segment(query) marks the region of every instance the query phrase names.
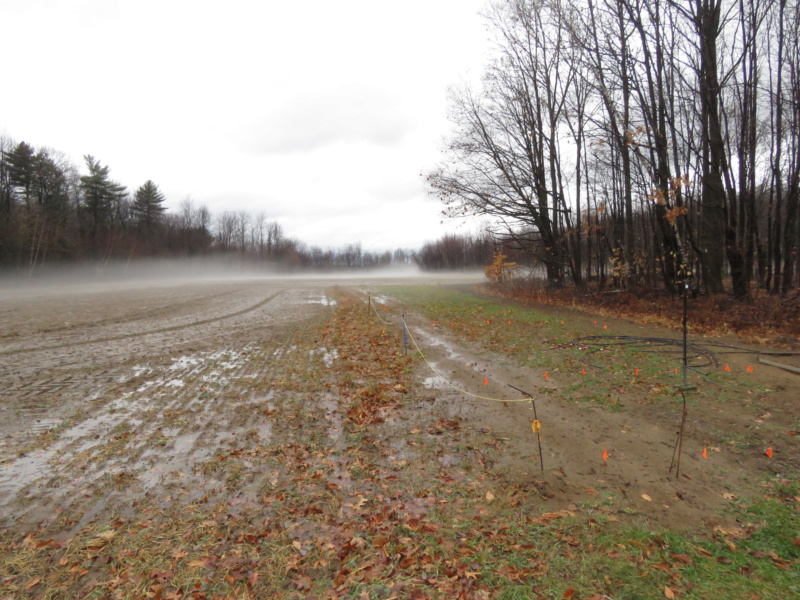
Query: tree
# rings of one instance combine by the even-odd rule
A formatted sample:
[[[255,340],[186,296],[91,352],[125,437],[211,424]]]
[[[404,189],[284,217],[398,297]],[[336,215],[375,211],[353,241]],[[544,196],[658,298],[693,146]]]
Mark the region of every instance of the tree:
[[[135,191],[133,203],[131,209],[137,222],[142,230],[146,233],[150,233],[160,220],[165,210],[163,203],[166,199],[155,183],[151,180],[148,180]]]
[[[6,154],[6,159],[9,183],[15,189],[16,193],[24,198],[26,207],[30,207],[32,199],[32,191],[34,179],[34,173],[35,153],[34,148],[23,141],[14,147],[15,148]]]
[[[109,178],[109,167],[103,165],[91,155],[85,155],[84,159],[89,173],[80,177],[80,186],[83,196],[83,207],[89,221],[89,229],[94,251],[98,250],[97,241],[97,232],[107,226],[111,219],[114,202],[125,195],[126,187],[114,181]]]

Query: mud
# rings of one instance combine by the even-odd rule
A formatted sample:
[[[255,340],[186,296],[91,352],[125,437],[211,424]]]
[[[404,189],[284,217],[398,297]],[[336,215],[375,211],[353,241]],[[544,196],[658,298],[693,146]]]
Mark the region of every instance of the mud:
[[[311,320],[329,314],[336,304],[329,292],[335,282],[328,280],[269,280],[141,284],[22,288],[0,292],[0,488],[0,509],[4,523],[43,524],[71,507],[80,507],[81,523],[91,519],[108,504],[134,506],[137,499],[187,477],[238,436],[250,435],[269,445],[274,423],[264,419],[247,423],[247,406],[274,411],[269,394],[248,393],[250,382],[262,382],[260,389],[270,390],[271,365],[280,363],[284,378],[286,364],[314,357],[296,357],[295,335]],[[337,357],[336,350],[318,346],[310,352],[329,366]],[[341,429],[340,417],[331,416],[330,434]],[[214,477],[203,477],[202,489],[214,487]]]
[[[693,338],[697,344],[710,344],[718,352],[728,351],[724,343],[744,350],[720,355],[719,373],[725,365],[731,366],[731,382],[722,384],[694,374],[689,378],[699,389],[687,393],[688,415],[685,426],[679,477],[675,450],[681,419],[681,396],[671,386],[665,399],[655,400],[638,385],[613,390],[613,401],[605,405],[564,401],[563,391],[580,383],[581,366],[565,348],[543,337],[541,345],[548,350],[548,367],[521,363],[460,339],[445,326],[432,324],[429,317],[409,316],[410,308],[397,305],[397,312],[406,312],[406,320],[429,364],[421,376],[421,386],[430,391],[435,407],[460,420],[466,445],[482,437],[497,440],[499,449],[491,453],[491,471],[505,483],[525,487],[534,510],[558,510],[576,506],[604,508],[620,518],[660,528],[713,527],[730,523],[732,501],[759,498],[766,480],[795,477],[800,470],[797,404],[800,376],[775,368],[767,368],[757,363],[758,354],[776,351],[772,348],[747,345],[734,338]],[[534,306],[536,310],[565,319],[576,329],[613,335],[680,338],[680,332],[603,316],[598,326],[598,316],[558,307]],[[543,449],[543,464],[531,426],[534,419],[533,403],[512,401],[526,398],[508,384],[530,393],[535,398]],[[767,447],[780,447],[780,458],[769,458],[764,454]],[[453,467],[454,461],[447,453],[439,458],[442,467]],[[800,365],[799,356],[776,358],[784,363]],[[680,376],[675,374],[675,386],[680,385]]]
[[[342,399],[322,385],[326,378],[308,379],[347,358],[321,338],[319,324],[337,308],[336,294],[365,295],[392,281],[253,280],[169,285],[58,290],[0,295],[0,449],[0,510],[3,526],[49,528],[63,538],[100,516],[133,514],[143,499],[182,504],[210,494],[222,494],[230,504],[278,492],[288,472],[265,471],[257,457],[283,449],[308,472],[324,465],[328,484],[357,502],[365,484],[353,480],[359,459],[349,455]],[[392,478],[418,485],[425,476],[441,481],[477,478],[526,490],[526,511],[550,511],[573,506],[599,507],[619,517],[666,527],[713,526],[731,517],[722,513],[732,496],[753,497],[765,478],[797,472],[797,425],[797,376],[775,369],[759,368],[754,376],[764,378],[764,392],[755,394],[752,387],[735,407],[710,400],[691,402],[679,479],[669,469],[680,418],[678,402],[655,402],[624,389],[614,391],[619,408],[564,402],[561,392],[574,383],[567,354],[552,348],[553,368],[545,381],[539,369],[475,346],[415,313],[407,318],[415,339],[436,371],[421,362],[414,375],[418,384],[402,407],[387,412],[383,423],[373,428],[365,446],[377,448],[374,459]],[[537,415],[542,424],[543,464],[531,430],[531,402],[503,402],[520,397],[508,384],[530,392],[536,399]],[[605,318],[614,333],[672,336],[676,333]],[[386,316],[397,324],[401,306],[391,298],[391,286],[371,296],[392,310]],[[576,326],[591,332],[592,316],[569,313]],[[736,355],[725,360],[741,371],[752,357]],[[310,439],[327,450],[310,456],[304,444]],[[767,461],[762,452],[768,444],[779,450],[775,460]],[[731,444],[725,434],[732,432],[742,433]],[[701,457],[702,448],[710,447],[708,460]]]

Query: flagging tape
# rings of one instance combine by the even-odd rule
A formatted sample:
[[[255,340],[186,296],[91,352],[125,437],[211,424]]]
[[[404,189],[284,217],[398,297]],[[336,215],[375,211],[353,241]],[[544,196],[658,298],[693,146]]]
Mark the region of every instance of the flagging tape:
[[[419,347],[414,337],[411,333],[410,329],[406,326],[406,331],[414,346],[428,366],[433,372],[452,388],[468,396],[482,400],[500,402],[531,402],[532,398],[506,399],[493,398],[477,395],[460,388],[451,382],[440,372],[433,366]]]

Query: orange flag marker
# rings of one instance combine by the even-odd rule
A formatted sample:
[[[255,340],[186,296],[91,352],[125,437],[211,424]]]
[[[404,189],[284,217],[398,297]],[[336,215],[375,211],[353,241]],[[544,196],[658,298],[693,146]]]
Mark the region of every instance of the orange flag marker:
[[[593,324],[595,324],[596,326],[597,322],[596,319],[594,322],[593,320]]]
[[[549,376],[547,372],[544,372],[543,376],[546,380],[547,378],[548,380]]]
[[[702,453],[702,457],[705,459],[709,458],[708,457],[707,453],[707,449],[708,448],[704,447]]]
[[[731,369],[729,365],[725,365],[724,369],[726,372],[730,372],[731,370]]]
[[[605,448],[602,454],[602,458],[604,462],[607,462],[608,458],[608,452]]]
[[[749,372],[753,372],[754,370],[752,366],[748,365],[746,369]]]
[[[562,321],[564,320],[560,321],[560,324],[564,325],[564,321]]]
[[[488,385],[489,381],[488,378],[485,378],[483,382],[483,383],[485,386]]]
[[[773,451],[772,447],[768,447],[765,453],[768,458],[772,459],[773,455]]]
[[[677,374],[679,373],[679,369],[678,368],[674,368],[674,373]]]
[[[581,372],[582,375],[585,375],[586,373],[585,369],[582,369]]]
[[[608,329],[608,326],[607,325],[603,325],[603,329]]]
[[[634,375],[639,375],[639,370],[637,367],[634,371]]]
[[[508,325],[511,325],[511,320],[508,320]]]

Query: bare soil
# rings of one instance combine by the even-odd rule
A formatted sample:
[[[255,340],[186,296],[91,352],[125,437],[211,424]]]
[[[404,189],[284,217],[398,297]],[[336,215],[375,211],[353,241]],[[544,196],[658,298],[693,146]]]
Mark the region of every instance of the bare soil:
[[[494,350],[392,296],[391,280],[253,280],[184,284],[137,285],[7,292],[0,295],[0,529],[11,556],[27,551],[42,563],[14,566],[16,574],[0,581],[16,597],[48,597],[36,569],[53,570],[47,581],[76,597],[129,588],[157,595],[170,582],[175,594],[201,582],[209,590],[223,575],[253,591],[289,589],[300,597],[315,575],[331,577],[337,594],[346,594],[356,575],[346,573],[344,556],[364,551],[361,526],[378,532],[399,518],[408,532],[436,531],[430,517],[437,507],[478,499],[480,520],[490,519],[495,496],[530,520],[579,510],[646,527],[731,532],[748,528],[725,509],[738,500],[758,497],[767,479],[798,476],[798,375],[757,363],[760,346],[724,357],[727,379],[692,377],[699,390],[689,393],[680,477],[671,467],[680,421],[680,395],[633,375],[634,363],[620,366],[630,372],[629,383],[613,387],[603,402],[574,401],[592,360],[576,359],[575,350],[545,327],[531,339],[548,360],[546,367]],[[543,304],[535,309],[560,319],[581,334],[677,337],[675,330]],[[366,311],[368,293],[374,304],[374,330],[367,338],[347,339],[339,309]],[[260,554],[261,540],[278,540],[286,570],[275,571]],[[532,394],[541,426],[542,460],[531,428],[533,406],[508,384]],[[410,358],[402,358],[400,318],[404,313],[412,336]],[[234,553],[251,570],[241,579],[221,557]],[[486,327],[516,327],[519,323],[486,322]],[[469,514],[464,514],[455,525],[469,529]],[[383,567],[368,560],[363,575]],[[776,359],[800,367],[796,356]],[[146,545],[136,550],[123,545],[137,540]],[[417,345],[426,359],[412,356]]]
[[[681,374],[675,372],[673,386],[649,385],[635,373],[636,361],[613,367],[627,372],[629,381],[611,390],[605,403],[564,402],[564,390],[581,386],[584,371],[601,378],[588,353],[586,360],[576,362],[568,351],[572,345],[556,343],[551,335],[541,335],[538,349],[546,349],[552,367],[520,366],[519,362],[454,336],[446,322],[431,322],[431,315],[407,317],[428,360],[447,381],[435,374],[426,380],[434,398],[458,409],[465,427],[502,442],[502,451],[492,455],[492,468],[508,485],[521,485],[539,500],[538,510],[557,510],[583,503],[612,504],[618,517],[668,529],[707,528],[735,525],[723,509],[733,501],[760,497],[766,480],[777,477],[795,478],[800,470],[800,375],[759,363],[758,356],[800,368],[800,356],[771,356],[776,347],[748,344],[736,336],[689,336],[689,344],[712,344],[720,363],[703,369],[705,373],[725,375],[725,380],[709,379],[690,372],[688,384],[697,384],[697,390],[687,391],[687,418],[682,445],[680,476],[676,477],[677,455],[675,451],[681,420],[682,397],[676,388],[682,384]],[[564,321],[568,327],[585,335],[682,339],[680,331],[663,327],[559,306],[528,303],[529,308]],[[544,472],[539,461],[536,437],[532,434],[533,408],[532,403],[487,401],[458,391],[499,399],[524,399],[509,384],[529,393],[535,398],[543,448]],[[681,356],[675,354],[673,368],[681,369]],[[503,327],[506,323],[494,322],[486,327]],[[736,347],[732,354],[719,344]],[[771,447],[772,459],[764,453]]]

